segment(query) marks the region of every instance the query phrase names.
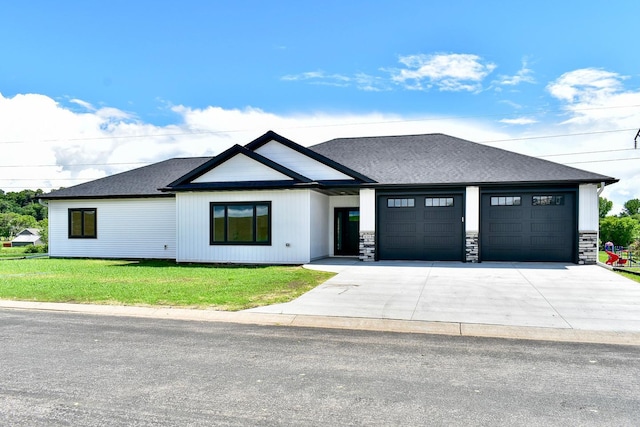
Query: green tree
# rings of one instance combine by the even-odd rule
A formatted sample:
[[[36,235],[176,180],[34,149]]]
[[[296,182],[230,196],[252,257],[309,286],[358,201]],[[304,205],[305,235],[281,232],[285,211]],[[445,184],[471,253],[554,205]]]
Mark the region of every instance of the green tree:
[[[624,206],[623,215],[627,216],[631,216],[640,213],[640,199],[635,198],[637,199],[631,199],[624,203]]]
[[[43,243],[48,244],[48,219],[43,219],[38,222],[38,227],[40,234],[41,239]]]
[[[37,223],[36,219],[29,215],[22,215],[14,213],[9,213],[5,214],[0,214],[0,236],[1,236],[7,239],[12,239],[18,233],[26,228],[37,228]]]
[[[613,206],[613,202],[603,197],[599,197],[599,216],[601,219],[606,217],[607,215],[611,210]]]
[[[11,231],[12,233],[12,224],[20,215],[14,212],[8,212],[6,213],[0,213],[0,237],[4,239],[8,239],[12,236]]]
[[[624,217],[620,218],[612,216],[608,216],[600,221],[600,238],[602,242],[610,241],[619,246],[628,246],[636,239],[640,225],[636,220],[630,217]]]

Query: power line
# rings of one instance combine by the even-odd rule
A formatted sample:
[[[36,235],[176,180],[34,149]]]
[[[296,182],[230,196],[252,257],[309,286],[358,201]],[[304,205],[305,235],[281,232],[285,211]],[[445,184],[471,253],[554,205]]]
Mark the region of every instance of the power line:
[[[565,156],[574,155],[597,154],[604,153],[616,152],[627,151],[635,151],[635,149],[633,148],[629,148],[625,149],[619,149],[607,150],[589,151],[581,152],[565,153],[557,154],[543,155],[535,156],[540,158],[553,157]]]
[[[84,141],[114,139],[126,139],[145,138],[175,136],[217,134],[236,133],[253,131],[255,129],[232,129],[234,130],[211,131],[195,131],[141,135],[113,136],[85,137],[79,138],[55,138],[49,139],[27,140],[0,141],[0,144],[12,144],[46,142],[77,141]],[[290,126],[282,129],[309,129],[323,127],[342,127],[360,125],[370,125],[400,123],[423,122],[433,121],[485,117],[510,116],[515,114],[496,113],[496,114],[467,115],[455,116],[445,116],[429,118],[389,120],[342,123]],[[635,108],[640,107],[640,103],[635,105],[599,107],[594,107],[575,109],[570,110],[573,112],[580,111],[603,110],[626,108]],[[558,109],[554,110],[532,110],[519,112],[519,115],[535,113],[539,114],[555,112],[561,110]],[[498,142],[525,139],[530,138],[520,138],[518,139],[513,139],[490,141],[484,142]],[[616,131],[603,131],[606,132],[618,132]],[[584,135],[588,133],[574,135]]]
[[[535,136],[495,140],[487,140],[478,142],[484,144],[502,142],[506,142],[541,139],[566,137],[623,132],[628,132],[636,128],[629,128],[623,129],[599,131],[585,132],[569,134],[562,134]],[[117,163],[89,163],[69,164],[65,165],[61,164],[21,165],[0,165],[0,168],[28,168],[51,167],[61,167],[68,168],[98,166],[118,166],[141,165],[147,165],[152,162],[119,162]],[[618,149],[580,152],[564,153],[545,155],[540,155],[534,156],[541,158],[575,155],[596,154],[605,153],[627,151],[636,150],[631,148],[627,149]],[[567,164],[593,163],[625,160],[629,159],[613,159],[609,160],[600,160],[564,163]],[[637,136],[640,135],[640,129]],[[51,178],[58,180],[57,178]]]
[[[59,164],[37,165],[0,165],[0,168],[19,168],[42,167],[63,167],[68,168],[75,167],[98,166],[106,166],[129,165],[147,165],[151,162],[124,162],[122,163],[95,163],[75,164],[65,165]]]
[[[596,163],[614,162],[617,161],[638,160],[640,160],[640,157],[633,157],[629,158],[611,159],[605,159],[589,161],[569,162],[562,163],[567,165],[574,164]]]
[[[477,141],[480,143],[485,143],[508,142],[526,140],[545,139],[575,136],[595,135],[609,133],[626,132],[631,131],[636,129],[634,128],[630,128],[626,129],[609,130],[601,131],[596,131],[586,132],[567,134],[558,134],[552,135],[536,136],[515,138],[496,140]]]

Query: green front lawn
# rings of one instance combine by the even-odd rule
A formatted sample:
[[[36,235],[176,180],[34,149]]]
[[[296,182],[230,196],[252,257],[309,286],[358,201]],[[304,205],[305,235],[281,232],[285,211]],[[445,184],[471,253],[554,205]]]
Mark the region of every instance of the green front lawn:
[[[36,301],[134,305],[153,305],[210,308],[232,311],[290,301],[332,277],[333,273],[315,271],[296,266],[234,266],[177,264],[167,261],[143,261],[60,259],[39,258],[22,260],[0,260],[0,299]]]
[[[4,258],[23,257],[26,255],[25,252],[26,246],[24,247],[1,247],[0,245],[0,258]]]

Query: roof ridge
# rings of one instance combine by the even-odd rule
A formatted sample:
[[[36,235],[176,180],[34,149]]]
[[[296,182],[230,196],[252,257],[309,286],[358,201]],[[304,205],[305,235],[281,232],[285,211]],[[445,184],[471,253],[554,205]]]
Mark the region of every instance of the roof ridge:
[[[431,136],[440,135],[460,139],[465,139],[438,132],[431,133],[406,134],[398,135],[380,135],[349,137],[340,137],[331,139],[315,145],[319,145],[325,142],[340,140],[359,139],[366,139],[389,138],[402,138],[406,137],[427,136]]]

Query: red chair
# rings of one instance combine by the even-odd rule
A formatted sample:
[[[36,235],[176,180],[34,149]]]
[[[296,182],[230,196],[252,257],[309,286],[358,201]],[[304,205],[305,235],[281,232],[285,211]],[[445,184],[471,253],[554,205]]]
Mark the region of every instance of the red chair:
[[[614,253],[609,251],[604,251],[606,252],[608,256],[608,261],[607,259],[606,264],[613,266],[614,264],[618,266],[623,266],[627,263],[627,259],[622,258],[618,255]]]

